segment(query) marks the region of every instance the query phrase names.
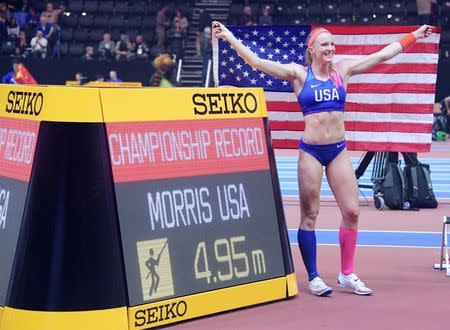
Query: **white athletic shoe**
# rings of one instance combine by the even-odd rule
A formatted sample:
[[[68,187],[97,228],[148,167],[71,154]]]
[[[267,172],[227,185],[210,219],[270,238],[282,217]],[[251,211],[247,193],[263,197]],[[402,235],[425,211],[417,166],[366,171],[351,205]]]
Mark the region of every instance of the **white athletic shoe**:
[[[311,294],[323,297],[330,295],[333,291],[333,289],[325,284],[324,281],[319,277],[315,278],[309,282],[309,290]]]
[[[365,285],[358,277],[358,276],[353,273],[348,275],[345,275],[341,273],[339,273],[338,280],[338,286],[352,289],[355,294],[360,295],[370,295],[372,294],[372,290]]]

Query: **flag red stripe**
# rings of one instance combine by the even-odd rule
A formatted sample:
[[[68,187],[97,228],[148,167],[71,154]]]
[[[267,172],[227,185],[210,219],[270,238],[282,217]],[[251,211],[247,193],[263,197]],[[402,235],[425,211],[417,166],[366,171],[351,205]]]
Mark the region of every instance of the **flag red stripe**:
[[[345,121],[345,129],[348,131],[356,131],[379,132],[397,132],[420,133],[430,133],[432,129],[432,124],[410,123],[386,122],[372,122],[350,121]],[[269,128],[274,131],[284,130],[295,131],[304,131],[305,125],[303,121],[269,121]]]
[[[386,151],[409,152],[429,152],[431,148],[431,143],[403,143],[391,142],[387,143],[373,142],[347,141],[347,148],[350,150],[375,151]]]
[[[336,54],[343,55],[369,55],[382,49],[386,46],[386,44],[382,45],[348,45],[336,44]],[[436,54],[440,46],[436,43],[416,43],[403,52],[405,53],[423,53]]]
[[[345,111],[364,112],[391,113],[403,113],[426,114],[432,113],[435,105],[429,104],[370,104],[347,102],[345,106]],[[301,110],[297,102],[289,102],[271,101],[267,101],[266,103],[268,111],[274,111],[297,112]]]
[[[303,131],[304,131],[305,127],[305,125],[304,121],[297,122],[289,121],[271,121],[273,120],[269,121],[269,129],[273,131],[282,130]]]
[[[299,104],[296,102],[292,102],[272,101],[267,101],[266,103],[268,111],[282,111],[293,112],[297,112],[301,111]]]
[[[282,139],[272,139],[272,146],[273,148],[284,149],[297,149],[298,147],[298,143],[300,143],[296,140]]]
[[[372,151],[386,151],[409,152],[429,152],[432,144],[408,143],[400,143],[388,142],[384,143],[374,142],[367,142],[347,141],[347,147],[349,150]],[[273,139],[272,144],[273,148],[286,149],[298,149],[298,140],[282,139]]]
[[[435,84],[425,84],[403,83],[394,83],[390,84],[384,83],[349,83],[347,86],[347,93],[377,93],[382,94],[395,92],[396,93],[422,93],[435,94]]]
[[[407,63],[389,64],[383,63],[385,64],[380,64],[364,73],[392,73],[390,74],[399,73],[423,73],[436,74],[437,70],[437,64],[428,64],[422,63],[415,65],[416,64]]]
[[[398,113],[421,114],[429,114],[433,112],[434,108],[434,104],[398,104],[400,103],[392,104],[370,104],[360,103],[346,102],[345,107],[345,111],[366,112],[389,113]]]
[[[408,33],[414,31],[421,26],[381,26],[373,25],[369,26],[365,25],[353,25],[349,26],[335,25],[331,25],[327,26],[311,26],[311,30],[318,27],[324,27],[329,30],[333,34],[341,35],[376,34],[385,34]],[[433,32],[438,33],[442,30],[437,26],[433,26]]]

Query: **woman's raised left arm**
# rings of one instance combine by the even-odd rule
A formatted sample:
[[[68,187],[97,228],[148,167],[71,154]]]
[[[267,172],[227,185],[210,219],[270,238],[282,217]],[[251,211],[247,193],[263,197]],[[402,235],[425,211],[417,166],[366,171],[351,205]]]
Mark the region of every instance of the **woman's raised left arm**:
[[[432,27],[428,25],[423,25],[415,31],[410,33],[401,39],[386,46],[382,49],[376,52],[358,59],[345,59],[338,63],[339,68],[342,75],[348,78],[353,75],[363,73],[376,65],[391,59],[400,53],[419,39],[425,38],[431,35],[432,31]]]

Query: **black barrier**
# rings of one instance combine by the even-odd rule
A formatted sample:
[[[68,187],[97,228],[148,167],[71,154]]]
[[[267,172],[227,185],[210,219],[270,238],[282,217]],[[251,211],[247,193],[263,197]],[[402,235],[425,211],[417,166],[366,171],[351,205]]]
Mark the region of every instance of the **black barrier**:
[[[115,209],[114,192],[111,180],[111,172],[103,124],[77,123],[59,123],[41,122],[35,160],[30,182],[29,195],[26,205],[10,288],[6,303],[10,308],[39,311],[80,311],[113,308],[126,306],[126,298],[118,221]]]

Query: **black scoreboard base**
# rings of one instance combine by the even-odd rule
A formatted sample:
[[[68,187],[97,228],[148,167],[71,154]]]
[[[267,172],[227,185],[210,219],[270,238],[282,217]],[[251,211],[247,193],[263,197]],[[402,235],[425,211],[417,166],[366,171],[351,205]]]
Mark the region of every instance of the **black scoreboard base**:
[[[8,307],[4,309],[5,315],[1,329],[25,330],[29,329],[40,330],[51,330],[62,329],[66,330],[95,329],[123,330],[130,329],[149,329],[178,322],[240,308],[283,299],[297,295],[297,287],[295,273],[284,277],[206,292],[157,302],[129,308],[124,307],[105,310],[64,312],[52,312],[20,310]],[[0,320],[3,309],[0,307]]]

